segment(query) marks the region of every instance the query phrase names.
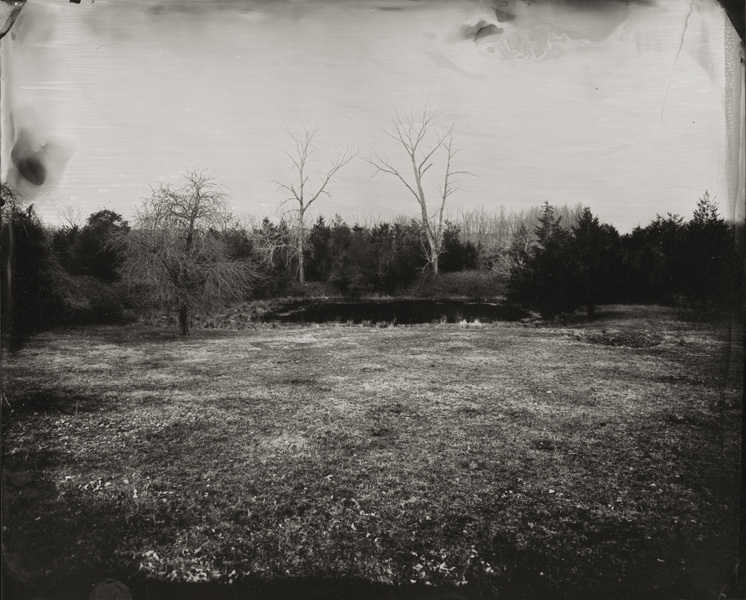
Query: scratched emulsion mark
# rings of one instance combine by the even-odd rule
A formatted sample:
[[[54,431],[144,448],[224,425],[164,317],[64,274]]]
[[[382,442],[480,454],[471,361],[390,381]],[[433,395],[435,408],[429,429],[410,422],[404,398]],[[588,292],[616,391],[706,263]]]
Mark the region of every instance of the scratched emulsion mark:
[[[704,188],[723,198],[724,176],[710,174],[704,165],[716,162],[715,137],[725,138],[715,108],[717,90],[702,78],[687,52],[704,46],[697,36],[698,13],[684,19],[691,2],[709,12],[716,0],[429,0],[425,3],[407,0],[127,0],[83,0],[80,5],[56,1],[28,3],[14,39],[3,43],[4,80],[16,79],[4,100],[3,159],[14,164],[10,179],[23,185],[45,219],[56,219],[70,201],[91,209],[104,206],[130,217],[134,202],[148,192],[148,182],[171,177],[186,167],[216,168],[243,211],[270,213],[275,189],[268,182],[283,179],[278,141],[283,127],[317,123],[333,145],[380,147],[379,128],[387,124],[393,102],[407,110],[427,96],[452,119],[456,119],[464,157],[475,174],[465,208],[504,202],[527,206],[546,200],[591,203],[623,229],[637,225],[649,215],[628,210],[630,173],[640,191],[636,206],[651,205],[668,195],[674,212],[687,213]],[[351,165],[345,180],[345,198],[333,209],[344,215],[396,216],[410,209],[384,181],[372,186],[366,165]],[[69,152],[60,141],[74,138],[76,150],[50,202],[29,194],[51,189]],[[676,122],[685,112],[694,115],[685,124],[706,140],[695,142]],[[682,170],[673,156],[701,156],[691,169]],[[37,17],[42,9],[51,29],[49,41],[39,39],[45,25]],[[703,57],[714,71],[721,65],[714,53]],[[684,20],[690,28],[681,49]],[[659,123],[663,104],[667,122]]]
[[[13,25],[25,4],[26,0],[0,0],[0,39],[2,39],[8,32]]]
[[[630,10],[629,3],[622,0],[602,0],[592,3],[578,1],[532,0],[486,0],[484,14],[471,20],[459,28],[457,39],[469,39],[483,52],[490,54],[501,53],[505,58],[535,60],[540,61],[561,56],[572,47],[604,42],[628,20]]]
[[[730,217],[736,220],[743,220],[746,200],[746,133],[743,126],[746,121],[744,95],[744,71],[745,67],[744,44],[732,26],[726,23],[724,35],[725,65],[725,109],[727,140],[726,174]]]
[[[9,130],[10,123],[5,117],[7,113],[7,104],[6,100],[12,79],[9,76],[8,62],[3,47],[7,47],[7,41],[4,45],[2,41],[9,32],[23,9],[26,0],[13,1],[9,0],[0,0],[0,7],[0,126],[0,178],[5,179],[6,177],[7,167],[3,164],[7,155],[5,145],[5,132]]]
[[[664,116],[666,102],[670,88],[672,79],[678,63],[679,57],[684,46],[686,33],[689,26],[689,22],[694,11],[694,5],[697,0],[690,0],[689,6],[681,33],[681,37],[672,68],[671,73],[669,77],[664,96],[661,111],[661,123],[663,120],[663,114]]]
[[[23,44],[31,49],[31,57],[35,47],[48,44],[53,37],[54,24],[45,18],[39,18],[36,6],[28,6],[23,2],[3,2],[3,6],[13,5],[7,15],[1,14],[5,19],[2,27],[6,33],[0,42],[2,49],[0,53],[0,70],[2,89],[0,96],[0,135],[2,139],[0,152],[3,162],[0,166],[0,176],[26,200],[34,200],[42,188],[53,189],[61,176],[72,153],[72,142],[48,135],[49,127],[29,96],[45,89],[43,85],[33,89],[19,89],[14,76],[22,69],[30,67],[28,60],[16,60],[15,49]],[[21,92],[27,93],[23,98]]]

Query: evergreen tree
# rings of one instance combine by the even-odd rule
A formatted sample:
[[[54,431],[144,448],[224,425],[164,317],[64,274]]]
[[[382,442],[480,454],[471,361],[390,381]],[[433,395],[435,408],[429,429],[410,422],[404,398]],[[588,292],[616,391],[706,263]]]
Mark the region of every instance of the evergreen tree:
[[[17,205],[12,205],[3,210],[2,263],[3,294],[2,299],[2,329],[6,344],[13,350],[19,349],[31,334],[52,324],[53,315],[58,307],[54,299],[54,291],[50,274],[52,256],[48,238],[42,225],[31,204],[25,211]]]
[[[684,247],[686,228],[683,218],[678,215],[669,213],[664,217],[659,215],[644,228],[638,226],[622,240],[626,255],[625,262],[625,287],[627,291],[627,299],[639,302],[656,302],[666,304],[673,302],[676,296],[684,293],[688,268],[684,256]]]
[[[440,257],[440,267],[441,272],[452,272],[475,269],[477,266],[479,257],[477,248],[471,241],[463,242],[461,239],[461,230],[460,226],[450,221],[446,221],[443,233],[443,251]]]
[[[317,281],[326,282],[330,274],[332,265],[331,246],[331,228],[326,222],[323,216],[319,216],[317,220],[311,228],[308,237],[306,247],[307,255],[305,260],[308,280]]]
[[[32,205],[23,208],[17,196],[4,183],[0,183],[4,202],[1,210],[2,232],[0,250],[2,288],[2,325],[3,341],[12,350],[19,349],[31,334],[67,322],[76,310],[88,308],[87,299],[74,279],[60,266],[51,249],[51,238]]]
[[[83,274],[93,277],[106,282],[113,282],[119,279],[118,271],[124,260],[119,250],[110,243],[111,238],[121,233],[129,232],[129,224],[117,213],[111,210],[104,209],[90,215],[85,226],[81,229],[79,239],[79,251]]]
[[[561,217],[556,215],[554,208],[547,201],[542,208],[538,225],[535,230],[536,243],[524,251],[527,255],[524,262],[517,256],[511,271],[509,283],[509,298],[531,308],[539,310],[543,315],[550,316],[571,312],[577,307],[579,300],[577,291],[575,266],[572,254],[571,234],[561,224]]]
[[[699,200],[691,221],[687,224],[684,248],[684,260],[687,265],[685,284],[686,288],[685,292],[694,305],[709,310],[733,305],[739,294],[738,279],[739,268],[737,264],[734,231],[720,215],[717,203],[706,190],[704,194]]]
[[[598,218],[593,215],[589,207],[585,207],[578,218],[576,224],[572,226],[573,242],[573,255],[575,263],[579,298],[585,304],[588,316],[592,318],[595,313],[595,308],[602,295],[602,276],[607,243],[607,233],[600,224]]]

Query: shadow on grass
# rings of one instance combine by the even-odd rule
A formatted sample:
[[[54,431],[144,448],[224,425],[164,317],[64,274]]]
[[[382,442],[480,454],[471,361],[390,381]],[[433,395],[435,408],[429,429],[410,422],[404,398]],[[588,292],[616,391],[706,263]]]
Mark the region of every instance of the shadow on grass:
[[[602,562],[581,567],[571,551],[567,556],[549,559],[546,548],[537,545],[521,548],[514,539],[495,540],[493,550],[499,564],[511,566],[494,581],[462,586],[389,585],[371,582],[360,578],[291,577],[266,580],[247,578],[231,583],[193,583],[152,580],[132,564],[126,569],[114,559],[124,539],[141,536],[162,544],[174,543],[168,532],[189,527],[172,507],[165,506],[156,514],[148,510],[149,519],[141,511],[128,511],[122,497],[106,499],[95,496],[95,491],[68,491],[63,503],[48,495],[46,502],[40,497],[23,497],[20,493],[45,483],[40,480],[22,484],[11,500],[13,521],[12,534],[4,540],[11,550],[23,549],[17,556],[19,566],[41,574],[45,567],[56,567],[56,574],[22,582],[8,573],[7,565],[3,564],[3,599],[85,600],[96,583],[111,576],[122,582],[131,590],[133,600],[229,600],[242,598],[256,600],[292,599],[421,600],[473,600],[499,597],[503,600],[621,598],[686,600],[712,597],[716,586],[727,579],[728,562],[724,548],[733,545],[731,540],[713,539],[683,550],[670,548],[666,540],[650,541],[652,554],[641,556],[611,565]],[[602,556],[605,545],[618,543],[620,539],[635,540],[647,532],[621,527],[617,524],[588,530],[592,550]],[[559,579],[551,583],[541,576],[548,566]],[[37,518],[39,502],[44,502],[47,514]]]
[[[284,600],[288,599],[319,600],[475,600],[488,597],[473,590],[450,588],[435,588],[422,585],[401,587],[368,582],[362,579],[350,578],[331,579],[306,577],[274,581],[247,581],[230,584],[170,582],[121,577],[121,581],[125,582],[134,600],[232,600],[236,599],[269,600]],[[110,575],[98,577],[88,574],[69,576],[50,583],[34,593],[42,593],[42,597],[57,600],[78,600],[88,598],[92,588],[99,581]],[[18,600],[33,598],[27,590],[20,590]]]
[[[488,591],[467,585],[459,587],[451,586],[436,587],[419,584],[397,586],[370,582],[356,578],[323,578],[305,577],[271,581],[247,580],[231,584],[199,582],[195,583],[156,581],[138,577],[128,578],[119,574],[114,578],[125,583],[129,589],[133,600],[307,600],[487,600],[493,598],[509,600],[569,599],[584,600],[603,598],[618,600],[633,598],[640,600],[684,600],[711,597],[706,591],[678,586],[632,591],[625,586],[598,588],[593,591],[563,590],[534,587],[512,586],[500,591]],[[112,576],[111,574],[72,574],[33,588],[14,585],[4,576],[4,596],[5,600],[84,600],[90,597],[91,590],[99,582]]]
[[[725,546],[733,546],[732,540],[713,539],[682,550],[670,548],[666,540],[650,541],[652,554],[629,559],[624,563],[587,565],[572,576],[579,565],[571,552],[567,556],[550,559],[542,546],[531,546],[521,549],[514,539],[494,540],[493,550],[500,563],[511,567],[490,584],[433,587],[420,584],[397,586],[375,583],[358,578],[300,577],[277,578],[270,581],[251,578],[241,579],[231,584],[171,582],[148,579],[144,572],[126,571],[114,562],[117,549],[125,539],[138,536],[155,539],[159,531],[166,536],[156,543],[167,544],[174,525],[184,529],[189,523],[179,523],[173,507],[167,507],[149,520],[140,512],[128,512],[122,498],[100,499],[82,493],[68,495],[63,503],[46,504],[50,517],[34,518],[38,511],[32,508],[39,499],[14,497],[13,516],[18,525],[7,541],[11,549],[23,546],[27,560],[20,560],[38,573],[60,561],[56,574],[23,583],[8,575],[5,563],[3,599],[85,600],[96,583],[111,576],[123,582],[131,591],[133,600],[229,600],[241,598],[256,600],[292,599],[419,600],[473,600],[499,597],[505,600],[557,599],[636,598],[643,600],[683,600],[713,597],[714,586],[728,578]],[[635,540],[647,532],[632,527],[622,528],[617,524],[598,527],[588,532],[593,551],[603,553],[603,548],[622,539]],[[563,581],[545,582],[541,572],[548,567]],[[76,570],[61,576],[64,563]],[[67,559],[83,553],[71,562]]]
[[[202,340],[209,339],[217,339],[229,336],[232,332],[223,330],[193,329],[188,337],[178,334],[174,327],[150,326],[139,324],[131,324],[121,326],[91,327],[85,328],[85,335],[89,338],[99,340],[105,343],[134,347],[141,345],[159,343],[198,343]]]
[[[55,388],[30,391],[18,394],[6,399],[6,404],[3,408],[3,415],[6,425],[19,417],[30,413],[61,414],[74,415],[80,413],[93,412],[101,407],[101,398],[88,396],[75,391]]]

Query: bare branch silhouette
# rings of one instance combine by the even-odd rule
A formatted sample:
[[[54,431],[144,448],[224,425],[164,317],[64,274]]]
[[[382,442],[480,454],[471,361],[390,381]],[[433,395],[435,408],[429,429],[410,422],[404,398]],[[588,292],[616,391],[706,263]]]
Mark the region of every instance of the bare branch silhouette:
[[[301,285],[305,285],[304,246],[306,225],[305,220],[308,209],[323,195],[330,197],[327,187],[336,173],[350,162],[357,154],[347,148],[331,159],[331,164],[324,174],[315,178],[315,186],[308,171],[314,155],[320,151],[312,144],[319,128],[307,129],[297,131],[285,130],[294,142],[295,149],[294,153],[283,151],[290,159],[292,166],[292,182],[288,183],[284,182],[274,181],[279,190],[283,190],[291,194],[279,206],[291,204],[297,226],[296,239],[299,281]]]
[[[420,220],[425,242],[425,255],[434,273],[438,273],[438,259],[444,248],[444,216],[447,199],[459,189],[461,176],[471,174],[467,171],[453,171],[452,161],[458,151],[453,149],[453,125],[444,129],[438,128],[438,120],[440,113],[429,112],[426,103],[418,113],[411,111],[404,117],[397,109],[388,129],[380,130],[404,150],[411,165],[412,175],[409,180],[394,164],[387,156],[373,150],[373,156],[364,159],[380,173],[396,177],[414,197],[420,208]],[[439,190],[439,203],[434,209],[429,206],[424,184],[425,176],[436,163],[436,156],[445,153],[445,166],[442,185]]]

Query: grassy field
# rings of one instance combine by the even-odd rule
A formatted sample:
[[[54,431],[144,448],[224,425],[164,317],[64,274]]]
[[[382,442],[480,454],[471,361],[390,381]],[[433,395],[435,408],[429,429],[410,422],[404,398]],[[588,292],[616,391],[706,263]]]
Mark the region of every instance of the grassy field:
[[[259,327],[238,332],[195,330],[189,339],[177,339],[170,330],[132,326],[70,329],[41,335],[15,356],[4,356],[4,546],[13,568],[44,592],[67,577],[91,578],[111,573],[136,586],[149,580],[232,583],[226,589],[277,582],[342,580],[412,586],[396,592],[451,589],[456,594],[504,597],[706,597],[719,592],[735,565],[742,344],[725,329],[680,320],[663,308],[605,307],[595,323],[562,328],[482,325]]]

